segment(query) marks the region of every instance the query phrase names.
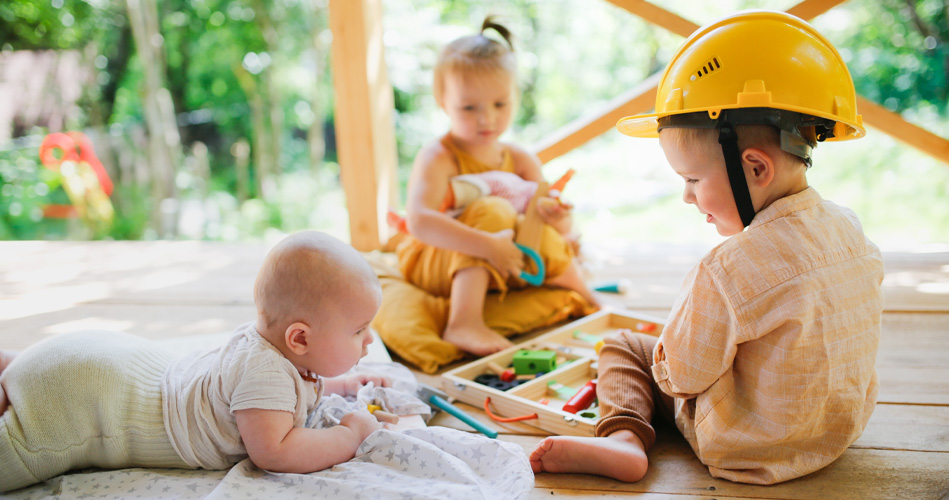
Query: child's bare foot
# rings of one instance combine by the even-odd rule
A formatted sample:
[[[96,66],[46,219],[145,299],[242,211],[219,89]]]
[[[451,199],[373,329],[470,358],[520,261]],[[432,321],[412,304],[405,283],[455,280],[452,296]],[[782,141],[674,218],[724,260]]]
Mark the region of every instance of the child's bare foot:
[[[17,352],[11,351],[0,351],[0,375],[3,372],[16,356]],[[8,405],[8,401],[2,384],[0,384],[0,416],[4,413]]]
[[[642,443],[636,434],[627,430],[620,430],[606,437],[589,437],[559,436],[549,437],[540,442],[529,456],[533,472],[570,473],[582,473],[600,475],[626,482],[637,482],[644,476],[648,467],[648,460]]]
[[[443,334],[443,339],[462,350],[478,356],[482,356],[494,353],[502,350],[513,345],[511,341],[484,325],[477,326],[469,325],[463,325],[455,326],[449,325],[445,330]]]
[[[597,298],[592,291],[587,285],[582,276],[577,262],[575,259],[563,273],[555,277],[549,278],[545,281],[545,285],[569,289],[577,292],[589,303],[599,310],[601,306]]]

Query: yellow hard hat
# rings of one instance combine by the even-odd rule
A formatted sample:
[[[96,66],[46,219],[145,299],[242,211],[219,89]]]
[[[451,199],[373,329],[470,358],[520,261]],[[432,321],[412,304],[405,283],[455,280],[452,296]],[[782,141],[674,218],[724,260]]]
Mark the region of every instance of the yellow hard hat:
[[[724,114],[731,116],[731,123],[771,123],[784,130],[815,125],[819,140],[839,141],[862,137],[865,133],[861,116],[856,113],[856,96],[851,76],[842,58],[829,41],[806,22],[788,13],[769,11],[742,11],[725,17],[702,27],[693,33],[678,50],[668,65],[658,87],[655,113],[621,118],[617,124],[618,131],[634,137],[657,137],[663,118],[674,117],[667,126],[675,126],[689,114],[714,122]],[[747,114],[753,110],[780,110],[792,113],[769,113]]]

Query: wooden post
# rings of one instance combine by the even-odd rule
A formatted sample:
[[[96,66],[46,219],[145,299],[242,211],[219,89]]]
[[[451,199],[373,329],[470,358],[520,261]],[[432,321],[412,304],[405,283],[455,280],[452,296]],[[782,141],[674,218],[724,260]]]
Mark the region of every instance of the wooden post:
[[[388,232],[385,221],[386,210],[392,197],[397,160],[393,118],[394,100],[392,88],[388,80],[384,57],[381,0],[329,0],[330,28],[333,34],[332,51],[332,69],[336,99],[335,126],[342,185],[346,195],[350,221],[351,244],[358,250],[367,251],[379,248]]]

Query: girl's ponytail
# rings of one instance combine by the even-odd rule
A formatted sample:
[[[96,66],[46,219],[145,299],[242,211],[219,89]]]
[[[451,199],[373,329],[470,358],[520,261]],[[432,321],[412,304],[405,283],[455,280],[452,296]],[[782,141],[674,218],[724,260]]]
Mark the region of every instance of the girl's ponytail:
[[[492,15],[488,15],[484,20],[481,29],[481,35],[484,36],[484,32],[488,29],[493,29],[502,37],[512,52],[514,49],[512,39],[513,38],[511,32],[504,26],[496,22],[495,21],[496,16]]]

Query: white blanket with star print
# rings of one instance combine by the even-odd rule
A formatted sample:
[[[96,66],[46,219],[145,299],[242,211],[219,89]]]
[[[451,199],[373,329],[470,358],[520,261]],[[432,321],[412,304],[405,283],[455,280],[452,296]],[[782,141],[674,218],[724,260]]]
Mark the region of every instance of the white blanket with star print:
[[[486,498],[501,500],[527,498],[535,483],[526,454],[518,445],[488,438],[482,435],[441,427],[428,427],[402,431],[378,430],[366,438],[352,460],[322,471],[309,474],[270,473],[257,468],[248,458],[225,471],[166,469],[132,469],[70,473],[31,487],[8,494],[8,498],[19,500],[39,500],[53,497],[97,500],[140,499],[181,499],[234,500],[278,498],[282,500],[350,499],[465,499]],[[428,407],[414,396],[416,383],[410,371],[396,363],[360,363],[354,370],[370,370],[388,375],[393,381],[393,388],[363,387],[356,398],[325,397],[308,420],[308,426],[317,428],[335,425],[340,417],[354,408],[374,403],[396,414],[426,414]]]

